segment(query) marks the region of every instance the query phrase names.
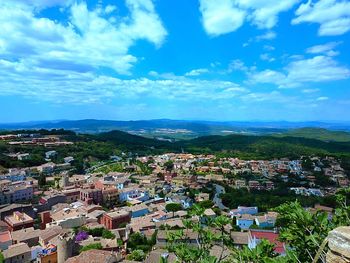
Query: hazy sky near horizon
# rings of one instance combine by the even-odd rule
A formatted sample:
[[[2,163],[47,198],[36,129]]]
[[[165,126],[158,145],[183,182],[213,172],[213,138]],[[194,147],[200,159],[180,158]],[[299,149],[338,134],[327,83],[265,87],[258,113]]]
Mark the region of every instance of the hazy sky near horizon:
[[[350,121],[350,0],[340,0],[180,0],[0,0],[0,122],[13,122],[37,120],[98,118],[122,120],[167,118],[180,119],[223,120],[287,120],[291,121],[324,120]]]

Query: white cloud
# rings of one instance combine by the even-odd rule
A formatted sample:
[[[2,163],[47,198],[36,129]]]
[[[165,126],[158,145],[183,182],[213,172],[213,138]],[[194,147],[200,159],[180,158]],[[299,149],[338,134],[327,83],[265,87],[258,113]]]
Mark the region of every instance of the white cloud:
[[[338,64],[336,61],[329,57],[323,56],[317,56],[310,59],[301,60],[290,63],[287,67],[288,75],[288,79],[292,82],[324,82],[336,80],[346,79],[350,77],[350,70],[347,68]]]
[[[285,0],[281,1],[271,0],[263,0],[265,1],[257,0],[236,0],[237,5],[241,8],[249,11],[248,19],[254,24],[258,26],[258,28],[269,29],[273,28],[277,24],[278,20],[278,15],[282,12],[287,11],[301,0]]]
[[[280,72],[268,69],[258,72],[250,73],[250,80],[255,83],[272,83],[280,85],[286,77],[286,75]]]
[[[270,54],[266,53],[264,53],[260,55],[260,59],[264,61],[272,62],[275,61],[275,57],[274,59]]]
[[[275,102],[283,104],[284,103],[292,103],[290,102],[294,101],[294,97],[284,95],[279,91],[274,90],[270,92],[255,92],[247,93],[246,95],[242,95],[241,99],[245,102],[271,102]]]
[[[263,49],[264,47],[264,50],[271,51],[275,50],[275,47],[270,45],[264,45]]]
[[[339,42],[331,42],[324,44],[320,45],[316,45],[311,47],[306,50],[307,53],[314,54],[325,54],[328,56],[335,56],[339,54],[337,51],[334,51],[334,48],[340,44]]]
[[[209,35],[216,36],[232,32],[241,27],[245,21],[247,21],[261,29],[271,29],[277,24],[279,13],[286,11],[293,7],[297,3],[301,0],[285,0],[281,1],[271,0],[219,0],[215,1],[209,0],[200,0],[200,11],[202,15],[202,22],[205,30]]]
[[[27,5],[27,6],[31,6],[37,9],[44,9],[49,7],[58,6],[66,6],[70,5],[73,1],[74,0],[10,0],[12,1],[7,1],[9,2]]]
[[[197,76],[207,73],[209,73],[209,70],[205,68],[199,68],[201,69],[196,69],[192,70],[189,72],[185,73],[185,76]]]
[[[320,27],[318,33],[321,36],[325,36],[342,35],[350,30],[350,2],[346,0],[323,0],[315,2],[311,0],[307,0],[309,2],[301,4],[295,13],[297,17],[292,20],[292,23],[294,25],[306,22],[309,23],[316,23],[320,24]]]
[[[301,84],[309,83],[326,82],[347,79],[350,77],[350,70],[347,68],[338,64],[337,62],[330,57],[324,56],[316,56],[309,59],[302,59],[293,61],[288,64],[282,72],[268,69],[258,72],[251,72],[249,75],[251,82],[256,83],[269,83],[277,85],[281,88],[285,88],[296,87],[303,85]]]
[[[316,88],[312,89],[303,89],[302,92],[307,94],[319,92],[320,90]]]
[[[71,15],[65,24],[43,17],[36,17],[34,6],[17,2],[0,2],[0,9],[0,53],[10,61],[16,60],[25,66],[31,65],[43,69],[51,68],[56,70],[65,69],[80,72],[85,72],[95,70],[101,67],[109,68],[121,74],[127,74],[133,65],[138,59],[129,53],[129,49],[137,40],[144,39],[159,47],[165,39],[167,33],[154,9],[153,2],[149,0],[144,1],[132,0],[127,0],[126,3],[131,15],[121,18],[117,18],[115,23],[102,15],[99,9],[89,10],[85,2],[75,3],[65,9]],[[36,3],[52,3],[49,1],[38,1]],[[57,0],[53,3],[65,2]]]
[[[202,80],[189,78],[181,76],[177,76],[171,73],[161,74],[153,71],[149,73],[154,78],[123,79],[115,77],[99,75],[92,72],[78,72],[67,69],[63,70],[35,67],[30,64],[18,62],[10,62],[6,60],[0,60],[0,77],[1,89],[0,96],[13,95],[26,97],[32,100],[42,101],[46,101],[54,103],[76,104],[108,102],[113,99],[123,100],[132,99],[145,99],[146,97],[162,99],[177,100],[216,100],[221,99],[225,100],[235,98],[248,91],[239,85],[230,81],[208,80]]]
[[[244,62],[238,59],[234,59],[236,60],[231,61],[229,65],[228,66],[227,72],[230,73],[234,71],[240,71],[247,72],[249,70],[247,66],[244,63]]]
[[[264,34],[260,35],[259,34],[256,38],[255,37],[256,41],[267,40],[271,40],[275,38],[276,38],[276,33],[273,31],[269,31]]]
[[[104,10],[106,14],[109,14],[117,10],[117,7],[113,5],[108,5],[104,8],[106,9]]]
[[[328,97],[323,96],[321,97],[316,98],[316,101],[325,101],[329,99]]]
[[[245,11],[234,7],[234,0],[220,0],[216,1],[208,0],[200,0],[200,10],[202,14],[202,21],[205,31],[210,35],[215,36],[232,32],[236,30],[243,25],[244,20],[246,15]]]

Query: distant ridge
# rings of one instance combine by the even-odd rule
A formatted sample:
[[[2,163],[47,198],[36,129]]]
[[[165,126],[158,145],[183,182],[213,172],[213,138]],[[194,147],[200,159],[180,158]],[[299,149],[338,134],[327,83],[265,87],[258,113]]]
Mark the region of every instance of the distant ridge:
[[[322,128],[313,128],[307,127],[305,128],[293,129],[281,134],[280,136],[287,136],[298,137],[316,139],[324,141],[346,142],[350,142],[350,132],[342,131],[335,131],[329,130]]]
[[[274,134],[279,135],[285,135],[309,138],[317,138],[323,140],[331,140],[332,136],[336,136],[334,141],[349,141],[347,132],[350,132],[350,123],[322,122],[298,122],[278,121],[274,122],[250,121],[245,122],[241,121],[208,121],[186,120],[174,120],[166,119],[144,120],[126,121],[106,120],[85,119],[81,120],[64,120],[42,121],[35,121],[19,123],[0,123],[0,130],[37,129],[56,129],[60,128],[74,131],[80,133],[88,133],[92,134],[118,130],[145,137],[154,138],[186,139],[190,139],[202,136],[213,135],[245,134],[254,135],[270,135]],[[326,130],[339,131],[345,132],[341,134],[335,132],[326,134]],[[298,131],[292,129],[299,129],[304,128]]]

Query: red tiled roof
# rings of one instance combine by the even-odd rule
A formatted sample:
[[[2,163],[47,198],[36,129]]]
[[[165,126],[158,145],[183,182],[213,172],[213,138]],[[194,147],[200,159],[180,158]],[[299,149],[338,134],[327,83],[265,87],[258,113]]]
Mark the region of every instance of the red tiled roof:
[[[284,243],[279,241],[278,240],[279,235],[278,234],[273,232],[269,232],[261,231],[251,230],[251,234],[253,238],[254,237],[258,239],[265,239],[269,241],[270,243],[275,244],[275,252],[281,254],[285,253]]]
[[[7,242],[11,240],[12,240],[11,236],[9,231],[3,231],[5,232],[1,232],[0,235],[0,242],[2,243]]]

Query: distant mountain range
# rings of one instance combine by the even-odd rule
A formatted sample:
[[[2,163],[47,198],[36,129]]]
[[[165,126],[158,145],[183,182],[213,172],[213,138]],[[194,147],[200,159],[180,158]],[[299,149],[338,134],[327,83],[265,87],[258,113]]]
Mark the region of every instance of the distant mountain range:
[[[311,138],[329,141],[350,141],[350,123],[320,122],[289,122],[285,121],[273,122],[250,122],[230,121],[226,122],[204,121],[171,120],[167,119],[128,121],[84,119],[86,120],[66,120],[46,121],[15,123],[0,124],[0,129],[5,130],[34,129],[63,129],[72,130],[79,133],[100,133],[115,130],[119,130],[133,134],[151,138],[156,138],[160,140],[169,140],[174,139],[179,140],[186,139],[190,139],[202,136],[215,135],[243,134],[250,135],[266,135],[287,136]]]

